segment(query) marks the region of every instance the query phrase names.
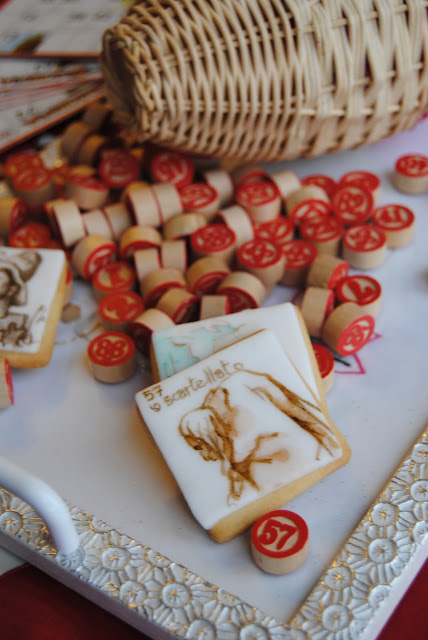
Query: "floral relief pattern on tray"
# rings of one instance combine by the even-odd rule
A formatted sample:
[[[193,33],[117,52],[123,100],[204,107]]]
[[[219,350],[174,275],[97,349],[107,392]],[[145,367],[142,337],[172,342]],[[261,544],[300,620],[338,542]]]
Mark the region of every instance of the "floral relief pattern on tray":
[[[0,541],[6,546],[13,540],[13,547],[35,552],[40,556],[40,566],[48,573],[68,572],[79,579],[73,586],[79,592],[79,584],[84,584],[87,595],[88,587],[121,605],[125,613],[118,614],[139,629],[146,630],[145,623],[153,623],[181,638],[264,640],[280,640],[363,638],[368,626],[387,604],[391,591],[405,575],[408,564],[427,541],[428,527],[428,431],[424,430],[410,451],[313,590],[288,624],[276,620],[151,549],[111,528],[103,522],[71,506],[70,511],[80,539],[80,548],[73,554],[65,556],[56,552],[44,523],[34,510],[19,498],[4,490],[0,490]]]

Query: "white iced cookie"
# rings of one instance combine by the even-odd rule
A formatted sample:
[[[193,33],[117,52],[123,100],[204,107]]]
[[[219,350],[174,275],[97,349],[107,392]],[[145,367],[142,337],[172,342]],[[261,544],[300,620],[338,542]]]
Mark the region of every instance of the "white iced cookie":
[[[183,371],[143,390],[136,395],[138,409],[172,472],[196,520],[218,543],[230,540],[247,528],[268,510],[280,507],[347,461],[350,450],[325,411],[324,413],[284,352],[272,331],[262,330],[229,346]]]

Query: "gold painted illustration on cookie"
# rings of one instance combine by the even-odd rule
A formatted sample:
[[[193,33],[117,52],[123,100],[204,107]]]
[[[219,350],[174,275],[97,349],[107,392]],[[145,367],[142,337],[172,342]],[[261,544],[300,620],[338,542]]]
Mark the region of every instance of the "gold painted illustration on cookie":
[[[339,446],[328,425],[316,415],[319,411],[315,405],[299,396],[268,374],[241,369],[234,371],[206,394],[201,405],[185,414],[180,421],[178,429],[187,444],[207,462],[220,462],[221,473],[228,479],[228,503],[240,498],[245,488],[250,486],[257,490],[262,490],[256,478],[257,471],[262,466],[276,463],[293,465],[296,438],[314,460],[318,460],[323,452],[334,458]],[[279,428],[269,429],[270,418]]]

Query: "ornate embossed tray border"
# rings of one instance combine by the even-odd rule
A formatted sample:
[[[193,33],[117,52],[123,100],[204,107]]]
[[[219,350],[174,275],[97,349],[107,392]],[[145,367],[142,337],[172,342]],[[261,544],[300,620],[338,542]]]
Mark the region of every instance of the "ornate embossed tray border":
[[[404,459],[310,594],[288,623],[283,623],[253,607],[174,562],[74,507],[69,508],[80,539],[80,549],[69,557],[56,552],[45,524],[32,507],[7,491],[0,489],[0,543],[7,548],[153,638],[168,637],[232,640],[236,638],[284,640],[357,638],[367,640],[380,630],[397,601],[428,554],[428,431],[426,427]]]

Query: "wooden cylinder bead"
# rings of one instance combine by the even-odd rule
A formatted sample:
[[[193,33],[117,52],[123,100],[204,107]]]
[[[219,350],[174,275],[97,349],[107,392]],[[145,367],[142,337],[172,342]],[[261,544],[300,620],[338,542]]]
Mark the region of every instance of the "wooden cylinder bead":
[[[120,238],[119,245],[119,251],[122,259],[131,259],[135,251],[139,249],[143,249],[160,246],[162,239],[160,232],[154,227],[138,225],[134,225],[126,229]]]
[[[130,206],[129,198],[128,197],[131,192],[136,190],[137,191],[143,188],[151,187],[147,181],[142,180],[138,180],[131,183],[126,186],[121,192],[119,200],[124,203]]]
[[[101,180],[94,176],[79,176],[74,173],[70,173],[66,181],[65,188],[65,194],[66,198],[75,200],[80,209],[89,210],[102,207],[106,204],[109,193],[108,186]]]
[[[251,530],[251,551],[254,562],[259,568],[268,573],[280,575],[289,573],[298,569],[307,559],[309,546],[309,534],[306,522],[296,513],[286,510],[275,510],[265,514],[255,522]]]
[[[325,191],[319,186],[311,184],[311,185],[302,186],[289,194],[285,199],[285,207],[287,215],[291,216],[295,207],[306,200],[320,200],[329,202],[329,198]]]
[[[175,269],[169,268],[160,268],[160,269],[153,271],[142,278],[140,282],[141,291],[145,305],[148,307],[155,306],[160,297],[169,289],[175,287],[179,287],[186,288],[187,284],[185,278],[181,272]]]
[[[209,221],[213,219],[218,211],[220,206],[220,199],[217,191],[211,185],[204,183],[192,183],[180,189],[179,193],[183,208],[185,211],[200,213]]]
[[[237,204],[244,208],[247,212],[251,220],[255,224],[262,223],[276,218],[280,213],[282,204],[280,194],[275,184],[267,180],[258,180],[251,182],[246,182],[242,184],[236,189],[235,196]]]
[[[324,345],[318,344],[313,344],[313,350],[317,363],[321,378],[323,389],[325,393],[326,393],[332,389],[334,382],[334,358],[331,352]]]
[[[294,239],[282,245],[285,260],[284,271],[280,283],[286,286],[301,287],[305,286],[309,269],[318,254],[317,249],[310,243],[304,240],[298,239]]]
[[[177,269],[183,273],[187,270],[187,248],[185,240],[180,239],[178,240],[166,240],[161,243],[160,248],[160,258],[161,266],[167,268],[173,268]]]
[[[229,173],[223,169],[219,168],[220,169],[214,169],[208,170],[202,173],[202,176],[206,183],[213,187],[216,190],[219,197],[219,207],[223,207],[227,205],[232,201],[234,193],[234,186]]]
[[[163,231],[164,239],[167,240],[179,239],[188,237],[197,230],[206,225],[205,217],[202,214],[186,212],[172,217],[163,225]]]
[[[379,199],[381,191],[381,180],[377,175],[371,172],[360,170],[352,171],[345,174],[341,177],[337,186],[338,190],[344,186],[355,186],[371,193],[373,200],[373,205],[376,205]]]
[[[191,234],[190,239],[190,245],[192,254],[194,258],[198,258],[207,256],[216,257],[230,264],[234,257],[236,246],[236,236],[232,229],[223,224],[212,224],[208,224],[200,228]]]
[[[80,148],[86,139],[93,133],[93,129],[84,122],[80,121],[75,121],[68,125],[62,137],[61,144],[61,150],[69,162],[75,162]]]
[[[342,223],[345,226],[364,223],[371,218],[374,208],[375,201],[372,192],[360,186],[352,184],[339,184],[332,201],[332,209],[334,214]]]
[[[71,255],[71,264],[79,275],[85,279],[90,280],[96,271],[101,267],[116,260],[117,256],[117,248],[116,243],[102,236],[96,235],[88,235],[81,239],[75,246]]]
[[[343,279],[338,285],[335,292],[339,303],[354,302],[359,306],[362,313],[369,314],[375,318],[379,315],[381,308],[382,289],[380,283],[375,279],[369,276],[362,274],[350,276]]]
[[[66,181],[71,176],[84,177],[88,177],[95,176],[97,170],[93,166],[85,164],[74,164],[76,165],[69,166],[66,175]]]
[[[73,272],[68,263],[67,267],[66,282],[64,301],[63,308],[65,308],[71,301],[73,296],[74,290],[74,283]]]
[[[112,115],[112,107],[107,103],[98,101],[88,106],[82,116],[81,121],[89,127],[94,131],[100,131],[108,122]]]
[[[376,267],[383,263],[387,254],[387,241],[385,232],[378,227],[367,224],[363,225],[356,225],[346,230],[343,237],[342,257],[352,266],[357,269],[371,269]]]
[[[312,337],[320,337],[323,324],[329,314],[333,309],[335,299],[333,291],[330,289],[315,287],[306,287],[301,303],[300,308],[308,333]]]
[[[238,205],[232,205],[219,211],[216,219],[225,224],[235,233],[237,247],[254,238],[254,227],[246,210]]]
[[[154,182],[168,182],[174,185],[179,189],[189,184],[193,181],[195,170],[194,164],[189,156],[174,150],[164,150],[163,149],[154,153],[150,162],[150,172]]]
[[[158,203],[153,191],[148,185],[143,184],[139,186],[135,185],[127,191],[127,202],[133,214],[136,224],[159,227],[162,223],[160,212]]]
[[[281,198],[285,201],[288,196],[289,196],[294,192],[301,188],[301,181],[295,173],[288,169],[284,169],[273,173],[270,176],[270,178],[276,186],[280,194]]]
[[[113,240],[113,233],[110,225],[102,209],[96,209],[82,214],[82,219],[85,230],[88,235],[94,234],[101,235],[109,239]]]
[[[57,201],[51,204],[52,217],[54,221],[54,226],[58,230],[62,242],[65,247],[72,247],[86,235],[86,231],[81,213],[75,201],[68,199],[67,200]]]
[[[100,175],[103,181],[112,189],[122,189],[138,180],[141,168],[138,160],[128,149],[109,149],[102,154],[98,169]]]
[[[231,314],[246,309],[253,309],[261,306],[267,294],[266,289],[261,280],[252,274],[242,271],[236,271],[227,275],[222,281],[217,289],[217,294],[222,295],[226,295],[229,297]]]
[[[281,279],[283,275],[285,263],[285,258],[281,247],[266,239],[257,237],[240,246],[236,254],[237,268],[247,271],[258,277],[263,283],[267,290],[272,289]]]
[[[27,204],[21,199],[13,196],[7,197],[0,197],[0,235],[6,236],[23,224],[27,222],[29,209]]]
[[[331,203],[325,200],[307,199],[309,200],[304,200],[296,205],[293,209],[288,219],[290,219],[296,227],[301,224],[302,221],[307,220],[317,220],[332,213]]]
[[[300,180],[302,186],[315,185],[321,188],[326,193],[330,200],[331,200],[333,196],[336,189],[337,185],[336,181],[328,175],[320,174],[311,174],[304,177]]]
[[[9,362],[6,358],[0,358],[0,410],[12,406],[14,403],[14,392],[12,375],[10,367]]]
[[[139,282],[149,273],[162,267],[160,259],[159,251],[157,247],[149,247],[151,248],[136,249],[133,254],[134,262],[137,278]]]
[[[206,256],[195,260],[186,271],[186,279],[190,287],[192,292],[199,296],[215,293],[218,286],[230,272],[230,268],[225,261],[217,257]]]
[[[349,271],[349,266],[346,260],[325,254],[320,254],[315,258],[310,267],[307,275],[306,286],[311,287],[318,287],[330,289],[335,289],[342,279],[348,275]]]
[[[8,237],[8,246],[16,248],[31,248],[33,249],[46,247],[51,239],[51,232],[48,225],[41,223],[30,221],[19,227],[10,233]]]
[[[199,302],[199,297],[183,288],[171,288],[162,295],[156,304],[156,308],[161,310],[171,317],[175,324],[190,322],[196,320],[198,316]]]
[[[144,309],[143,301],[140,295],[132,291],[117,291],[104,296],[101,300],[98,307],[99,314],[103,325],[106,331],[119,331],[127,333],[130,323],[143,313]]]
[[[254,164],[246,164],[244,165],[240,165],[232,169],[230,173],[231,178],[234,185],[235,189],[244,184],[248,184],[252,182],[269,179],[269,177],[265,169],[258,165]]]
[[[108,205],[103,208],[104,214],[112,230],[114,240],[119,240],[125,230],[133,224],[132,217],[125,204],[120,202],[114,204]]]
[[[255,237],[266,239],[280,246],[281,246],[293,238],[294,230],[294,225],[290,218],[283,216],[279,216],[272,220],[255,226],[254,227],[254,231]]]
[[[410,194],[418,194],[428,191],[428,156],[420,154],[409,154],[399,157],[395,163],[393,178],[394,185],[399,191]]]
[[[76,159],[78,163],[95,166],[99,161],[102,151],[106,148],[110,141],[105,137],[98,134],[90,134],[84,141],[78,150]]]
[[[132,339],[127,335],[123,333],[114,331],[110,331],[101,334],[92,339],[88,346],[87,352],[92,373],[95,379],[105,383],[118,383],[127,380],[135,373],[137,368],[136,351],[135,345]]]
[[[170,183],[157,183],[152,185],[152,191],[157,201],[159,210],[161,223],[163,224],[174,216],[182,213],[184,209],[179,192],[176,186]]]
[[[99,268],[92,277],[91,282],[95,298],[98,302],[107,295],[114,293],[132,290],[136,282],[136,273],[134,268],[125,261],[115,261],[107,264]]]
[[[155,308],[147,309],[129,325],[129,334],[133,339],[138,350],[147,356],[149,353],[152,333],[159,330],[173,327],[175,324],[173,320],[164,312]]]
[[[225,315],[230,314],[230,301],[227,295],[222,295],[212,294],[210,295],[203,295],[200,300],[200,308],[199,319],[202,320]]]
[[[50,171],[44,167],[31,167],[19,172],[13,179],[12,183],[13,189],[17,197],[21,198],[28,206],[33,208],[41,207],[45,201],[55,197],[55,188]]]
[[[300,226],[300,237],[312,243],[320,254],[326,254],[335,256],[339,253],[343,231],[342,223],[333,216],[323,216],[322,218],[316,219],[309,219],[303,220]]]
[[[346,302],[335,308],[328,316],[322,328],[322,340],[334,351],[343,356],[352,355],[361,349],[370,339],[374,331],[375,323],[373,316],[364,313],[357,304],[350,302]]]
[[[396,248],[408,245],[413,240],[414,234],[414,228],[415,217],[413,212],[408,208],[399,204],[389,204],[377,208],[373,213],[373,221],[374,225],[382,229],[386,236],[388,248]]]

